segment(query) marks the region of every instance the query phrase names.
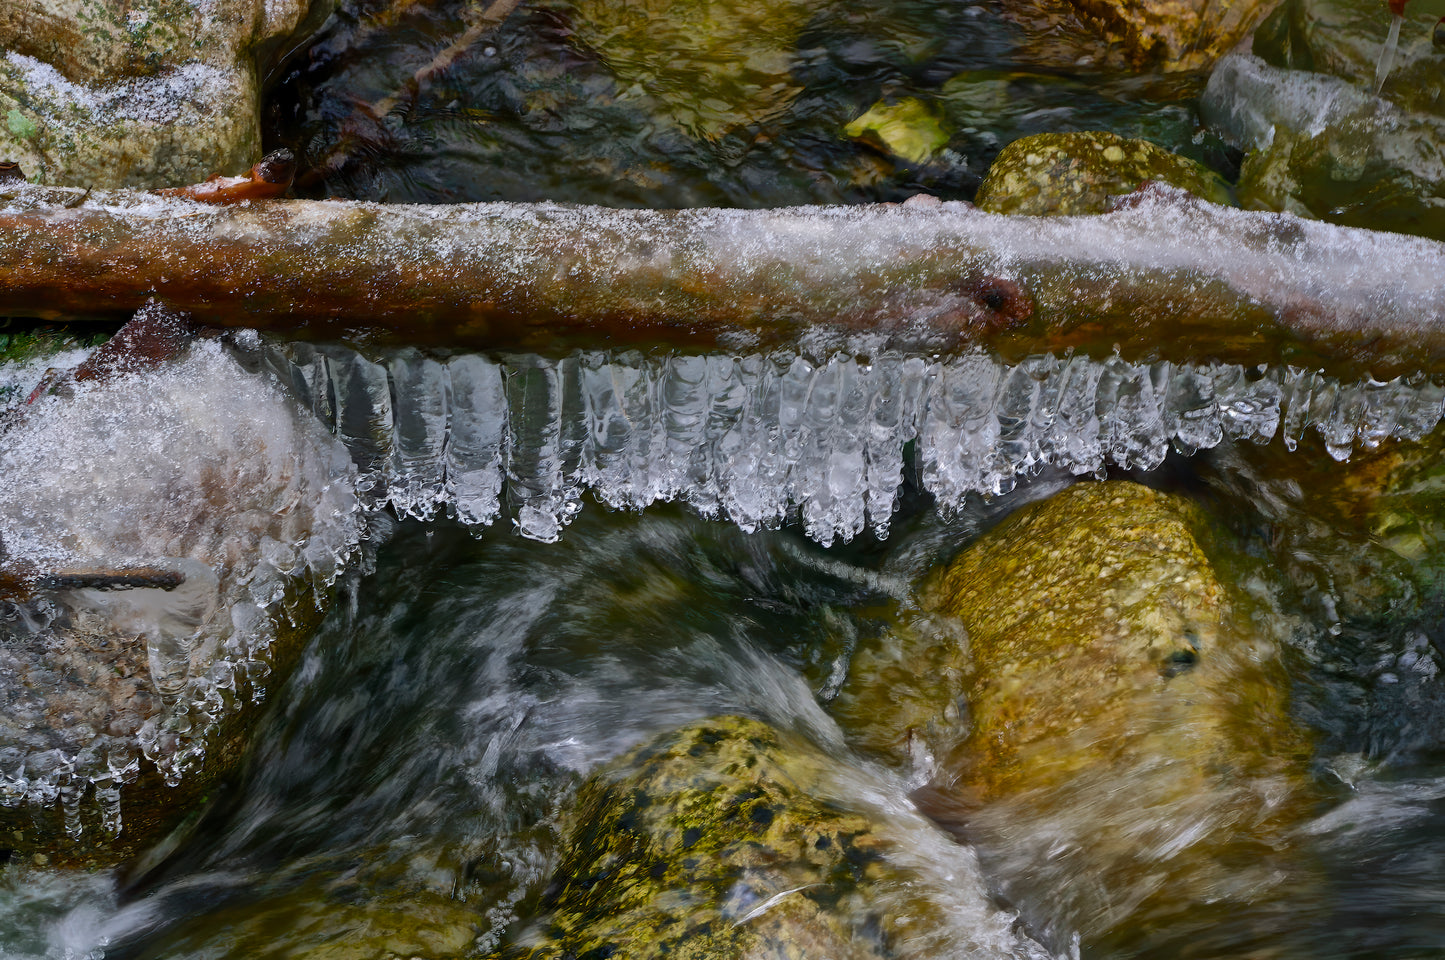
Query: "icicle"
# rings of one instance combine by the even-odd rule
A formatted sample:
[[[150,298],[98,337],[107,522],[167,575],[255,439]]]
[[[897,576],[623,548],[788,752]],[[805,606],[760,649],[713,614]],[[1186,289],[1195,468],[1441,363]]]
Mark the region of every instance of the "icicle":
[[[1400,32],[1403,22],[1403,16],[1399,13],[1393,13],[1387,37],[1377,61],[1375,74],[1374,95],[1379,97],[1393,65],[1398,46]]]

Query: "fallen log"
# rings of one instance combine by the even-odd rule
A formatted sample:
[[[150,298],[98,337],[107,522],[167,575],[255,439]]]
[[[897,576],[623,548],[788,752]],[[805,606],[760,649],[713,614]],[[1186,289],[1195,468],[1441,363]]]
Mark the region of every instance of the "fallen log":
[[[79,190],[8,184],[0,193],[0,314],[44,317],[128,314],[154,295],[205,324],[293,331],[298,335],[464,347],[551,351],[612,345],[739,349],[786,345],[817,352],[845,349],[864,357],[888,348],[950,352],[981,344],[1009,358],[1047,349],[1118,350],[1129,359],[1300,363],[1343,375],[1445,371],[1445,243],[1210,205],[1172,188],[1149,185],[1105,215],[1049,218],[991,216],[962,203],[742,210],[639,211],[541,204],[394,205],[333,201],[274,201],[221,207],[127,191],[96,191],[79,203]]]

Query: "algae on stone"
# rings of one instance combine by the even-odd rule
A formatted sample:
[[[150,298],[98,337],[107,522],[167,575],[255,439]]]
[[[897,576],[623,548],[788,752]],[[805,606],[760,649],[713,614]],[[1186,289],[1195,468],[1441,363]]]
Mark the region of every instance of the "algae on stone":
[[[847,137],[873,143],[913,164],[923,164],[933,159],[948,143],[949,135],[942,126],[940,113],[937,108],[914,98],[905,98],[895,103],[879,102],[845,126],[844,132]]]
[[[668,956],[695,958],[802,958],[827,956],[845,960],[927,955],[927,929],[941,919],[920,895],[910,917],[880,915],[879,888],[905,889],[910,877],[887,859],[888,843],[867,817],[840,808],[816,795],[829,761],[804,743],[749,718],[723,717],[694,724],[645,745],[587,782],[571,807],[568,849],[544,898],[545,913],[502,954],[508,958],[623,956],[636,960]]]
[[[1125,482],[1083,483],[1018,511],[940,571],[921,591],[919,619],[858,654],[836,710],[857,744],[891,758],[928,783],[920,802],[943,822],[958,824],[997,872],[1000,884],[1039,929],[1055,935],[1076,929],[1095,942],[1146,935],[1152,925],[1197,922],[1204,904],[1245,903],[1260,898],[1277,879],[1287,825],[1302,815],[1307,741],[1288,713],[1288,682],[1272,637],[1247,617],[1219,577],[1202,543],[1208,528],[1201,511],[1177,497]]]
[[[1042,133],[1014,141],[1001,152],[977,193],[976,205],[992,213],[1039,215],[1097,214],[1109,210],[1111,197],[1129,193],[1146,181],[1161,181],[1216,203],[1230,204],[1229,189],[1217,175],[1201,165],[1143,140],[1131,140],[1106,132]]]

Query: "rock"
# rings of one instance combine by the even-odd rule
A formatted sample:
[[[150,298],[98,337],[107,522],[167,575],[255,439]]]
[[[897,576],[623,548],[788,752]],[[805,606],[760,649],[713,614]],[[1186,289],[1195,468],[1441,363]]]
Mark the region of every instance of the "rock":
[[[919,879],[888,860],[890,842],[874,821],[825,800],[828,760],[807,744],[747,718],[723,717],[694,724],[644,746],[585,783],[574,805],[568,849],[543,900],[547,912],[502,955],[508,958],[602,956],[712,958],[871,958],[936,955],[930,933],[946,925],[938,906],[908,888]],[[885,913],[885,905],[898,906],[902,895],[912,915]]]
[[[259,79],[284,51],[288,37],[314,29],[329,13],[335,0],[101,0],[11,0],[0,13],[0,107],[0,158],[19,163],[34,182],[93,187],[156,187],[198,182],[215,173],[239,173],[260,156]]]
[[[1186,190],[1214,203],[1231,204],[1229,189],[1216,174],[1194,161],[1169,152],[1146,140],[1131,140],[1106,132],[1041,133],[1014,141],[1001,152],[978,191],[975,202],[980,208],[993,213],[1036,215],[1067,215],[1104,213],[1111,208],[1110,198],[1131,192],[1146,181],[1160,181]]]
[[[248,372],[216,342],[200,342],[187,347],[178,358],[137,366],[112,357],[106,374],[64,377],[8,422],[0,457],[0,528],[5,552],[0,567],[0,703],[0,849],[93,866],[128,858],[168,830],[239,760],[271,674],[282,675],[321,615],[326,589],[356,548],[361,533],[347,450],[270,381]]]
[[[1022,53],[1024,58],[1063,67],[1090,66],[1143,71],[1192,71],[1205,69],[1245,38],[1272,8],[1271,0],[1150,0],[1141,3],[1127,0],[1075,0],[1062,4],[1031,0],[1007,7],[1007,15],[1024,27],[1027,36]]]
[[[1310,71],[1346,80],[1361,91],[1373,92],[1377,62],[1392,19],[1388,5],[1370,0],[1285,0],[1261,25],[1253,38],[1252,53],[1273,67],[1301,71]],[[1433,27],[1445,13],[1445,0],[1412,0],[1407,4],[1392,69],[1380,95],[1405,112],[1445,117],[1445,54],[1432,42]]]
[[[924,808],[977,843],[1006,893],[1038,930],[1054,940],[1079,930],[1089,943],[1119,945],[1206,915],[1205,904],[1251,903],[1276,883],[1285,826],[1300,816],[1306,740],[1289,719],[1286,677],[1272,641],[1253,627],[1243,600],[1227,591],[1203,547],[1207,526],[1201,512],[1180,498],[1127,482],[1082,483],[1015,513],[949,564],[922,590],[920,619],[857,657],[837,710],[859,744],[911,767],[928,785],[919,798]]]
[[[1343,78],[1273,66],[1259,58],[1240,54],[1225,58],[1214,71],[1200,106],[1203,117],[1240,148],[1247,150],[1237,190],[1242,207],[1283,211],[1336,223],[1445,239],[1445,115],[1401,108],[1373,96],[1368,86]]]
[[[892,105],[881,101],[843,128],[846,136],[872,143],[912,164],[924,164],[933,159],[948,143],[949,135],[943,128],[939,110],[915,98],[905,98]]]
[[[567,7],[576,39],[591,48],[609,65],[622,87],[631,89],[616,100],[648,96],[660,101],[671,120],[699,139],[715,140],[734,128],[763,123],[781,117],[802,88],[791,80],[796,40],[819,5],[815,0],[784,0],[770,3],[747,0],[723,4],[702,0],[647,0],[622,6],[608,0],[574,0]]]
[[[359,858],[338,874],[313,866],[314,874],[291,888],[256,900],[245,898],[170,927],[160,944],[147,944],[155,956],[206,957],[216,960],[251,960],[258,957],[293,957],[308,960],[426,960],[476,956],[476,941],[487,925],[476,903],[409,875],[399,864],[384,866]]]

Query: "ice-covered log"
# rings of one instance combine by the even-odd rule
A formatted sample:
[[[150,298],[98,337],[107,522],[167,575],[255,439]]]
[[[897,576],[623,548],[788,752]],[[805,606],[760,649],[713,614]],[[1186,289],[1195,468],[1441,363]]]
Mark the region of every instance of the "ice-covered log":
[[[551,350],[628,343],[692,348],[800,345],[813,354],[842,348],[864,356],[885,347],[946,351],[981,343],[1008,357],[1075,346],[1100,355],[1118,347],[1125,359],[1291,361],[1357,374],[1445,369],[1445,244],[1211,205],[1169,188],[1147,187],[1106,215],[1047,218],[990,216],[960,202],[740,211],[736,210],[637,211],[541,204],[419,206],[293,201],[216,208],[148,194],[19,186],[0,194],[0,313],[48,316],[129,312],[154,294],[209,324],[340,332],[383,330],[411,343]]]

